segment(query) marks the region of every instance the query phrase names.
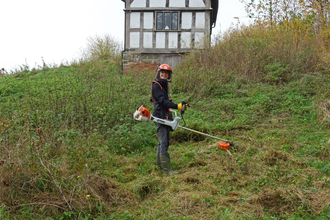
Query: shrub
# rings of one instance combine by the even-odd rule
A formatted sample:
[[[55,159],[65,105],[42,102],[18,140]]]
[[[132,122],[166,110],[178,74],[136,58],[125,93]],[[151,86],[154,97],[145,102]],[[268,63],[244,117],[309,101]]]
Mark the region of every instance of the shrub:
[[[81,49],[81,55],[84,60],[111,60],[117,63],[120,61],[121,52],[122,50],[122,46],[120,42],[110,35],[106,34],[102,36],[97,35],[93,36],[87,38],[87,45],[85,48]]]
[[[212,87],[209,82],[215,82],[219,85],[223,85],[232,82],[240,81],[244,80],[248,82],[266,82],[270,84],[286,83],[294,79],[300,78],[301,74],[319,71],[327,72],[329,69],[329,54],[328,31],[318,31],[314,30],[313,24],[309,23],[302,19],[297,18],[289,22],[277,24],[272,26],[265,26],[261,23],[230,29],[223,34],[218,35],[215,44],[204,49],[188,55],[185,61],[177,67],[177,74],[175,86],[173,88],[175,92],[185,92],[200,93],[205,86]]]

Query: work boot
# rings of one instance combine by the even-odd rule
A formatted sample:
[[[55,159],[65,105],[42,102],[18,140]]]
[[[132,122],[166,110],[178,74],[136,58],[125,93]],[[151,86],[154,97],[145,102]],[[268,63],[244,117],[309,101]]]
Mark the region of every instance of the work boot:
[[[160,154],[160,160],[162,169],[162,173],[169,174],[178,174],[178,172],[172,171],[170,167],[170,157],[168,153],[166,154]]]
[[[157,151],[156,161],[156,165],[161,169],[162,169],[160,158],[160,151]]]

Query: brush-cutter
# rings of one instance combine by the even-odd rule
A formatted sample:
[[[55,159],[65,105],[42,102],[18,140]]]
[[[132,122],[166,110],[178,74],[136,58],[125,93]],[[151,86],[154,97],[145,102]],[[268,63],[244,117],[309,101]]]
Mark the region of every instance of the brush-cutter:
[[[177,112],[171,109],[171,112],[174,112],[175,114],[173,121],[171,121],[154,117],[146,107],[146,106],[142,105],[134,112],[133,116],[137,121],[148,122],[153,121],[160,124],[166,125],[172,128],[172,130],[176,130],[178,127],[183,129],[197,133],[201,135],[202,135],[216,139],[221,141],[218,144],[219,148],[225,150],[229,153],[230,157],[232,155],[229,150],[230,146],[238,146],[232,141],[231,141],[220,138],[204,133],[188,128],[179,125],[179,120],[183,120],[184,121],[183,117],[184,111],[181,111],[181,118],[177,116]]]

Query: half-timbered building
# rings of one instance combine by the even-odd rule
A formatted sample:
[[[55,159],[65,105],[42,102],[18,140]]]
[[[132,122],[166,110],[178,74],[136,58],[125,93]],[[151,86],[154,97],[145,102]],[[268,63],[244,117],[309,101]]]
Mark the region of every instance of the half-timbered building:
[[[141,69],[148,68],[152,69],[156,67],[161,63],[166,63],[173,67],[181,62],[182,54],[188,53],[199,48],[203,48],[210,38],[212,30],[216,23],[218,8],[218,0],[122,0],[125,4],[125,31],[124,50],[122,56],[123,71],[125,72],[130,68],[137,68]]]

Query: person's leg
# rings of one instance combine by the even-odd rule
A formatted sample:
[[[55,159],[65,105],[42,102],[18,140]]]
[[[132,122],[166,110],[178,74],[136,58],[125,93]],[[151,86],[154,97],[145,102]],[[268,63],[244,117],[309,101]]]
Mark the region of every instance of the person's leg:
[[[168,153],[169,141],[169,130],[168,126],[157,124],[157,131],[159,143],[160,151],[160,162],[162,170],[163,173],[170,174],[178,174],[178,173],[171,170],[170,165],[170,157]]]
[[[164,132],[162,126],[161,128],[161,124],[157,123],[155,123],[157,131],[158,137],[158,142],[156,154],[156,165],[161,169],[162,169],[160,160],[161,144],[163,135],[161,134]]]
[[[157,146],[157,150],[156,161],[156,165],[161,169],[160,154],[160,141]]]
[[[164,154],[168,153],[169,141],[169,129],[166,127],[169,127],[161,124],[156,123],[157,129],[158,139],[159,143],[157,149],[158,151],[159,149],[160,154]]]
[[[176,172],[172,170],[171,171],[170,162],[170,156],[167,152],[166,154],[160,154],[160,159],[162,168],[162,172],[168,174],[178,174],[178,172]]]

